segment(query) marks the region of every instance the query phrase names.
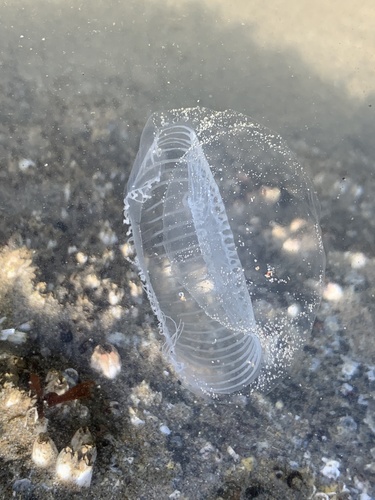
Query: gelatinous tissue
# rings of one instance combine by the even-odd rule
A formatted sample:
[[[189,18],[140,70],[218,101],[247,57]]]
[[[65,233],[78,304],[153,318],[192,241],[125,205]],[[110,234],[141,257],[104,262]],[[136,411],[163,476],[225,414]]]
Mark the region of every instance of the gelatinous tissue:
[[[149,118],[142,134],[139,150],[127,184],[125,199],[125,223],[129,224],[136,253],[135,261],[165,339],[163,352],[184,385],[197,394],[219,398],[233,393],[248,394],[253,390],[268,391],[286,372],[311,330],[321,298],[325,258],[320,232],[318,203],[312,184],[292,153],[281,138],[244,115],[233,111],[217,112],[198,107],[155,113]]]

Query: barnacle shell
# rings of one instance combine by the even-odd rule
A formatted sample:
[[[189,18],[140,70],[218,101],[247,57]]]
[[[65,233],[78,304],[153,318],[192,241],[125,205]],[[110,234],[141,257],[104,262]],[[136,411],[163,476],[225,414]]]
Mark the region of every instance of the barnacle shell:
[[[58,455],[58,452],[55,444],[47,433],[39,433],[34,442],[32,450],[32,459],[34,463],[40,467],[44,468],[49,466],[55,462]]]
[[[96,346],[93,352],[90,360],[90,364],[93,369],[108,379],[112,379],[116,378],[121,371],[121,359],[119,354],[116,348],[111,344],[108,343],[106,344]]]
[[[80,487],[89,487],[92,479],[93,469],[97,454],[95,443],[90,431],[86,428],[80,428],[72,438],[70,446],[66,447],[59,453],[56,464],[56,475],[58,479],[64,483]]]

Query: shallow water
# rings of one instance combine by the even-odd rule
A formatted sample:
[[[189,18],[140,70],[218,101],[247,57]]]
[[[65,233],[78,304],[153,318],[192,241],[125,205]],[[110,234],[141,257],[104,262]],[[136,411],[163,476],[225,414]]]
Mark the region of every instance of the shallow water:
[[[16,370],[15,387],[28,391],[28,371],[36,371],[43,378],[49,369],[76,368],[82,380],[95,380],[96,396],[81,406],[48,410],[49,429],[60,452],[80,425],[89,425],[99,449],[91,489],[83,495],[102,499],[110,487],[114,498],[253,498],[308,498],[315,490],[335,493],[342,498],[373,498],[374,493],[374,330],[375,230],[374,226],[375,152],[374,12],[370,0],[354,8],[351,2],[319,2],[314,12],[307,2],[272,2],[273,7],[239,1],[237,8],[222,1],[184,2],[131,1],[127,2],[23,1],[0,5],[0,263],[0,315],[2,331],[30,323],[25,344],[2,341],[1,382],[4,386],[4,373]],[[151,112],[195,105],[240,111],[281,134],[311,177],[321,203],[321,222],[327,258],[326,287],[315,327],[294,373],[269,395],[239,400],[237,409],[210,405],[182,389],[160,355],[157,326],[135,271],[124,258],[128,255],[126,229],[122,223],[123,190],[137,151],[141,130]],[[0,402],[2,431],[0,491],[5,498],[21,487],[15,480],[31,476],[30,490],[39,498],[72,498],[72,492],[53,484],[53,472],[38,471],[30,459],[35,428],[17,427],[3,397]],[[104,379],[90,368],[90,358],[96,344],[106,342],[115,344],[122,360],[122,370],[116,381]],[[23,359],[11,371],[9,352]],[[117,401],[118,412],[106,403]]]

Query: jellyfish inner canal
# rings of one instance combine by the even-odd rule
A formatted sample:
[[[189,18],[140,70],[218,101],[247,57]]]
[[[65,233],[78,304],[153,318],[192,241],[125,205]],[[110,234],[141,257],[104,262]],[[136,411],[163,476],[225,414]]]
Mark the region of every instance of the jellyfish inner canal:
[[[161,174],[160,182],[155,189],[165,184],[162,207],[162,230],[143,234],[143,247],[156,250],[157,258],[163,262],[164,276],[163,283],[149,271],[152,289],[163,316],[163,327],[168,330],[167,343],[169,354],[184,383],[197,392],[216,394],[227,394],[239,390],[248,385],[258,376],[262,358],[262,349],[256,333],[256,325],[251,301],[221,195],[201,146],[194,131],[189,126],[175,125],[163,130],[157,144]],[[155,209],[158,213],[160,197],[149,197],[143,209],[142,220],[145,224],[155,219]]]

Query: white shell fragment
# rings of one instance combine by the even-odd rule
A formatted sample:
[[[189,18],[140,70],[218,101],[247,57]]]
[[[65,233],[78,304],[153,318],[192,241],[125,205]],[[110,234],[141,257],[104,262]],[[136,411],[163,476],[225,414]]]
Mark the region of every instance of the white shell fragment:
[[[339,471],[340,463],[337,461],[332,459],[328,459],[324,457],[323,456],[322,461],[326,464],[320,469],[321,474],[330,479],[335,480],[340,476],[340,469]]]
[[[163,424],[161,425],[160,425],[159,429],[161,433],[167,436],[171,434],[171,430],[170,429],[167,425]]]
[[[35,167],[36,164],[35,163],[33,160],[25,158],[24,158],[19,161],[18,166],[21,171],[25,171],[29,169],[31,167]]]
[[[116,348],[111,344],[105,344],[96,346],[92,354],[90,362],[91,368],[93,369],[105,377],[109,379],[113,379],[117,377],[121,371],[121,359],[119,354]]]
[[[27,333],[23,331],[18,330],[14,328],[8,328],[10,329],[6,329],[0,330],[0,340],[3,341],[7,341],[12,343],[18,345],[25,343],[27,339]]]
[[[58,451],[54,442],[47,433],[40,433],[35,440],[33,445],[32,452],[32,459],[35,464],[40,467],[45,468],[50,466],[55,463],[58,455]]]
[[[71,442],[71,446],[65,447],[58,456],[56,466],[56,475],[59,480],[65,483],[80,487],[89,487],[91,483],[93,471],[93,467],[97,454],[96,447],[92,436],[90,432],[87,428],[80,428],[73,437]]]
[[[135,261],[165,338],[164,353],[185,385],[195,393],[217,397],[244,391],[246,395],[253,390],[269,390],[286,372],[311,330],[321,298],[325,259],[319,225],[319,205],[308,177],[281,138],[243,115],[232,111],[216,112],[201,107],[154,113],[148,121],[142,135],[139,151],[128,181],[125,199],[125,222],[129,224],[136,253]]]

